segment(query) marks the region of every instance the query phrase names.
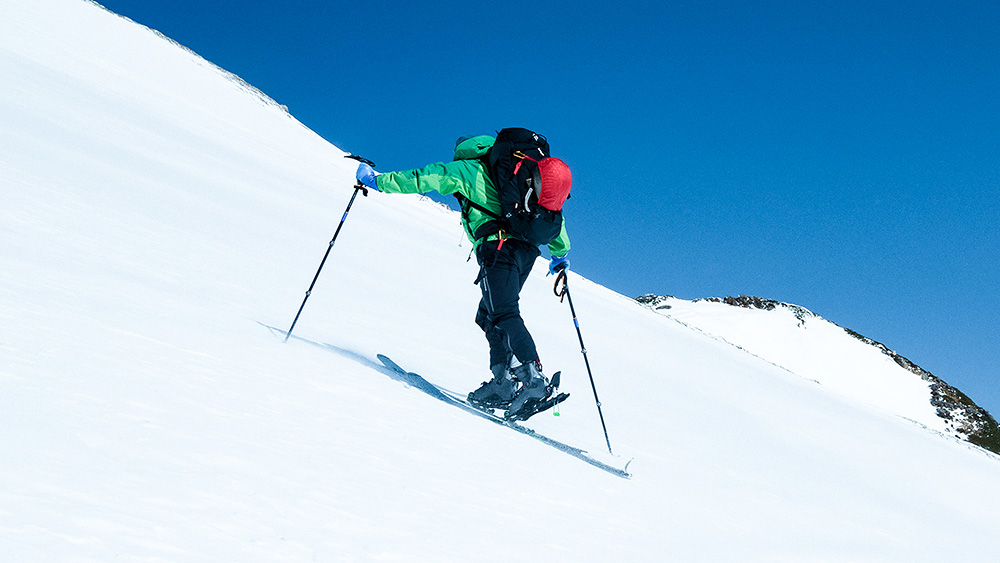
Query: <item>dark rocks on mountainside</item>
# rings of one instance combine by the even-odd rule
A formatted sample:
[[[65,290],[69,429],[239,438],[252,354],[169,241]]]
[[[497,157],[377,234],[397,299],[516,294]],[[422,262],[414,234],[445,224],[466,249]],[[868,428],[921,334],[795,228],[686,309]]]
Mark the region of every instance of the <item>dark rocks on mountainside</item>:
[[[974,444],[995,453],[1000,453],[1000,428],[991,414],[977,405],[961,391],[945,382],[879,342],[873,340],[846,328],[840,327],[848,334],[864,343],[877,348],[901,367],[917,375],[930,384],[931,397],[930,402],[936,409],[936,414],[945,421],[955,432]],[[741,295],[737,297],[707,298],[702,301],[723,303],[727,305],[751,309],[772,310],[782,307],[792,312],[799,321],[799,327],[804,326],[808,318],[822,318],[802,307],[760,297]],[[637,302],[653,309],[667,309],[671,307],[662,303],[673,297],[648,294],[636,298]]]
[[[636,296],[635,301],[650,308],[657,309],[664,309],[671,307],[668,305],[659,305],[664,301],[674,298],[674,296],[667,295],[663,296],[658,296],[651,294],[646,295],[637,297]]]
[[[901,367],[919,376],[930,383],[931,397],[931,404],[936,407],[936,414],[946,421],[958,433],[966,436],[968,441],[996,453],[1000,453],[1000,430],[996,421],[989,412],[977,405],[961,391],[882,344],[848,329],[844,329],[850,336],[879,349]]]
[[[799,321],[799,326],[803,326],[807,317],[818,317],[814,313],[802,307],[759,297],[742,295],[736,297],[728,296],[722,299],[713,297],[702,299],[708,302],[721,302],[731,306],[753,309],[773,310],[780,306],[789,309]]]

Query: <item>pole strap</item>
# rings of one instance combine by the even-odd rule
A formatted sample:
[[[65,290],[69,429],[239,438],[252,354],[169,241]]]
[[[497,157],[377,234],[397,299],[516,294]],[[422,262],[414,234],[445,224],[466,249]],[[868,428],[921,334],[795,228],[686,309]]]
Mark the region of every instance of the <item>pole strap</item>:
[[[560,298],[560,303],[562,303],[568,291],[566,268],[565,267],[560,270],[555,279],[553,290],[555,296]],[[562,284],[560,288],[560,283]]]

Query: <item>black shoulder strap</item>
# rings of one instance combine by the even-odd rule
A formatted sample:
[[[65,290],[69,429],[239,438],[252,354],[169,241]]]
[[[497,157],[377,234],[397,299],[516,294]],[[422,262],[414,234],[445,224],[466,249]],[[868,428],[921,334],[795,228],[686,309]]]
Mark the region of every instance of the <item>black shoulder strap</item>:
[[[501,231],[501,224],[500,217],[482,206],[472,201],[459,193],[454,194],[460,205],[462,212],[462,218],[465,225],[469,225],[469,208],[475,208],[492,219],[484,223],[473,233],[473,237],[478,240]]]
[[[498,221],[501,217],[497,214],[476,203],[468,198],[458,193],[454,194],[462,209],[462,213],[467,223],[468,221],[468,211],[470,207],[475,209],[488,216]]]
[[[459,203],[462,213],[463,219],[467,225],[470,217],[468,215],[470,207],[476,209],[482,213],[495,220],[502,218],[497,214],[474,202],[460,193],[455,192],[454,196]],[[490,177],[490,170],[488,156],[492,150],[492,146],[489,152],[479,160],[485,174]]]

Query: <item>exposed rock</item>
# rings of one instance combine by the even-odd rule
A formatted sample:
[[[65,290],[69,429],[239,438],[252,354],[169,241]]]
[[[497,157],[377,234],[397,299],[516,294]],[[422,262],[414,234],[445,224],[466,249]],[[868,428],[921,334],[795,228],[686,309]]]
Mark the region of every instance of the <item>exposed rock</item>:
[[[665,301],[674,297],[668,295],[664,296],[658,296],[651,294],[647,294],[642,296],[635,298],[637,302],[653,309],[666,309],[671,307],[668,305],[660,305]]]
[[[754,296],[741,295],[737,297],[728,296],[723,298],[712,297],[694,301],[722,302],[728,305],[751,309],[773,310],[779,307],[785,308],[791,311],[799,321],[799,326],[804,326],[806,319],[812,317],[818,317],[814,313],[802,307],[777,301]]]
[[[970,442],[996,453],[1000,453],[1000,428],[991,414],[977,405],[967,396],[959,390],[881,343],[845,328],[845,332],[863,342],[879,349],[901,367],[919,376],[930,383],[931,403],[936,409],[937,415],[946,421],[957,433],[965,435]]]

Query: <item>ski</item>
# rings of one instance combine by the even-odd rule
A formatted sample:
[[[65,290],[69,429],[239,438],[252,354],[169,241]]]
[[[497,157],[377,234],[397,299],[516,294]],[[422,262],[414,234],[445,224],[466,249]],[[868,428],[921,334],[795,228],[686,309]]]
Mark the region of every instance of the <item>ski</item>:
[[[477,416],[531,437],[543,443],[618,477],[630,479],[631,475],[627,471],[627,466],[623,469],[612,466],[590,456],[587,451],[566,444],[543,435],[512,420],[506,419],[493,413],[476,407],[452,393],[441,389],[418,374],[406,370],[384,355],[378,353],[377,358],[390,372],[390,376],[435,398]],[[541,409],[530,414],[536,414],[554,406],[566,398],[569,394],[563,393],[558,396],[550,398],[538,405]]]

